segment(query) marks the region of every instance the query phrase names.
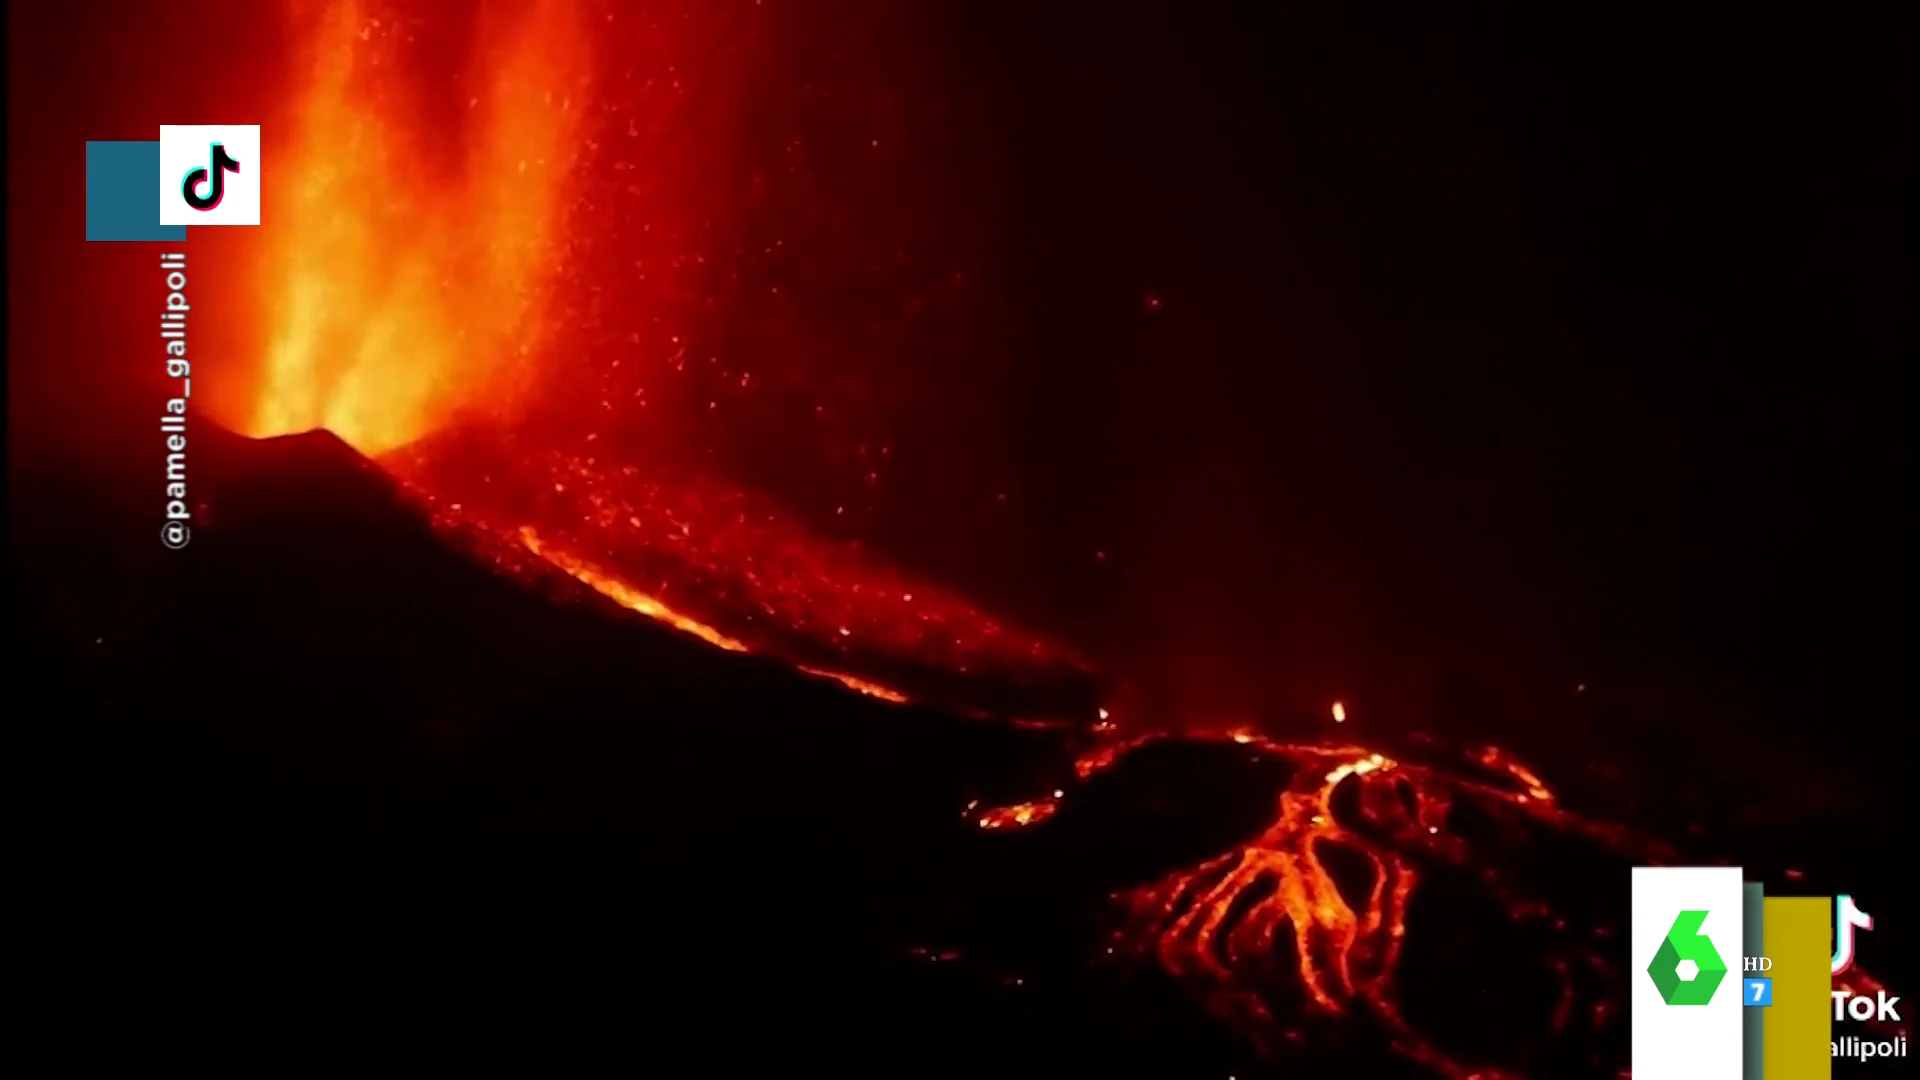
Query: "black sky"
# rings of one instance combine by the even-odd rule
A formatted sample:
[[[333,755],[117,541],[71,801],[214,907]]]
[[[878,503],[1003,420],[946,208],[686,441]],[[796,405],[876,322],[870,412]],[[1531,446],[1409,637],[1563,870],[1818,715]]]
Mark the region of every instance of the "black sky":
[[[1115,6],[955,4],[944,26],[956,79],[995,102],[1004,345],[968,373],[993,385],[1018,501],[996,554],[1012,570],[979,586],[1059,612],[1156,676],[1172,708],[1227,711],[1293,708],[1415,669],[1422,684],[1464,665],[1476,680],[1626,672],[1741,700],[1739,723],[1810,733],[1845,717],[1878,726],[1907,715],[1911,580],[1910,65],[1905,38],[1863,17],[1600,7],[1140,4]]]

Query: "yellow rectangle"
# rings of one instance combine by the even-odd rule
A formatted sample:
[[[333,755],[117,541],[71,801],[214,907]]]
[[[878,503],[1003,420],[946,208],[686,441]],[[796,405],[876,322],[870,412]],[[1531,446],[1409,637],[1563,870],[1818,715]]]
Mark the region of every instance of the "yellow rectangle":
[[[1831,897],[1766,897],[1764,901],[1763,937],[1765,956],[1773,962],[1770,970],[1745,972],[1748,977],[1769,977],[1772,982],[1772,1005],[1763,1009],[1764,1080],[1832,1080],[1831,921]]]

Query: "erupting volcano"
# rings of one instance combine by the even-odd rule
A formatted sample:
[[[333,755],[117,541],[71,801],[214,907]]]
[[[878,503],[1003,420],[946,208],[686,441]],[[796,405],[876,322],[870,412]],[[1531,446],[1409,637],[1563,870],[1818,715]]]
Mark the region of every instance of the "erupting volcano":
[[[609,343],[600,329],[615,318],[591,313],[602,273],[659,279],[659,286],[607,292],[652,308],[635,322],[667,327],[688,316],[677,290],[696,286],[703,236],[675,232],[689,215],[671,203],[694,143],[669,137],[689,107],[672,48],[716,29],[717,15],[650,8],[639,36],[669,58],[658,71],[616,68],[627,94],[613,97],[590,37],[628,15],[569,3],[520,4],[509,19],[488,8],[457,86],[451,147],[433,147],[434,88],[418,71],[419,57],[420,24],[348,3],[332,6],[316,27],[312,73],[300,96],[292,166],[277,199],[285,224],[265,267],[267,359],[257,406],[243,429],[259,437],[323,427],[380,460],[430,502],[442,524],[526,548],[626,607],[727,649],[765,651],[884,700],[922,694],[964,709],[1056,719],[1090,719],[1095,702],[1090,671],[1070,649],[1012,629],[938,586],[916,582],[858,546],[822,540],[776,505],[710,477],[637,459],[598,433],[654,425],[648,394],[685,367],[686,342],[668,329]],[[588,239],[627,213],[645,215],[631,249],[599,250]],[[598,371],[582,398],[579,363]],[[752,384],[745,371],[727,379],[736,389]],[[599,182],[574,175],[600,169]]]
[[[532,562],[570,576],[620,607],[725,651],[762,655],[882,701],[1046,730],[1072,751],[1073,771],[1019,805],[955,808],[996,844],[1073,832],[1077,807],[1096,815],[1105,783],[1172,744],[1196,750],[1212,770],[1250,775],[1269,792],[1267,823],[1202,859],[1126,882],[1113,893],[1110,956],[1157,965],[1266,1056],[1369,1036],[1399,1060],[1451,1078],[1567,1074],[1619,1055],[1624,972],[1606,958],[1617,927],[1580,898],[1628,862],[1673,858],[1669,849],[1569,811],[1534,773],[1497,750],[1422,763],[1348,744],[1290,745],[1251,731],[1212,735],[1122,731],[1103,709],[1105,681],[1075,648],[1010,624],[730,475],[707,441],[712,425],[803,431],[805,417],[847,410],[835,376],[776,350],[799,339],[739,322],[778,324],[779,285],[761,287],[765,259],[811,259],[728,218],[769,212],[731,194],[765,187],[764,170],[798,165],[747,160],[726,140],[768,36],[759,4],[537,2],[482,6],[474,26],[457,21],[467,7],[334,3],[312,18],[307,59],[265,201],[274,228],[260,264],[262,365],[252,406],[225,419],[254,438],[326,429],[380,465],[453,545],[484,555],[507,575]],[[1422,946],[1461,911],[1483,913],[1516,943],[1513,978],[1539,1002],[1538,1028],[1476,1043],[1447,1035],[1460,1010],[1408,990],[1408,968],[1444,969],[1444,946]],[[883,436],[839,456],[880,484]]]

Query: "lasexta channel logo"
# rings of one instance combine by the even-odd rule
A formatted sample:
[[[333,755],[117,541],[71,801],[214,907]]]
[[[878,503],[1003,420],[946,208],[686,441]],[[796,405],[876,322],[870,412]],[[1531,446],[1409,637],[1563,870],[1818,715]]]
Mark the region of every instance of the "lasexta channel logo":
[[[1681,911],[1658,948],[1647,970],[1663,1001],[1668,1005],[1687,1006],[1704,1006],[1711,1002],[1728,969],[1710,938],[1700,931],[1709,913],[1701,910]]]

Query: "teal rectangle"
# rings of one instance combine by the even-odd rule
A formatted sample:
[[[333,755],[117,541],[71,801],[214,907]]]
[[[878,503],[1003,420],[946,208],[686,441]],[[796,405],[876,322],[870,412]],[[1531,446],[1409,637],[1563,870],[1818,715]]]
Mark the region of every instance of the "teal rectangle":
[[[185,241],[188,227],[160,225],[159,172],[159,141],[87,141],[85,169],[86,235],[87,241]]]

